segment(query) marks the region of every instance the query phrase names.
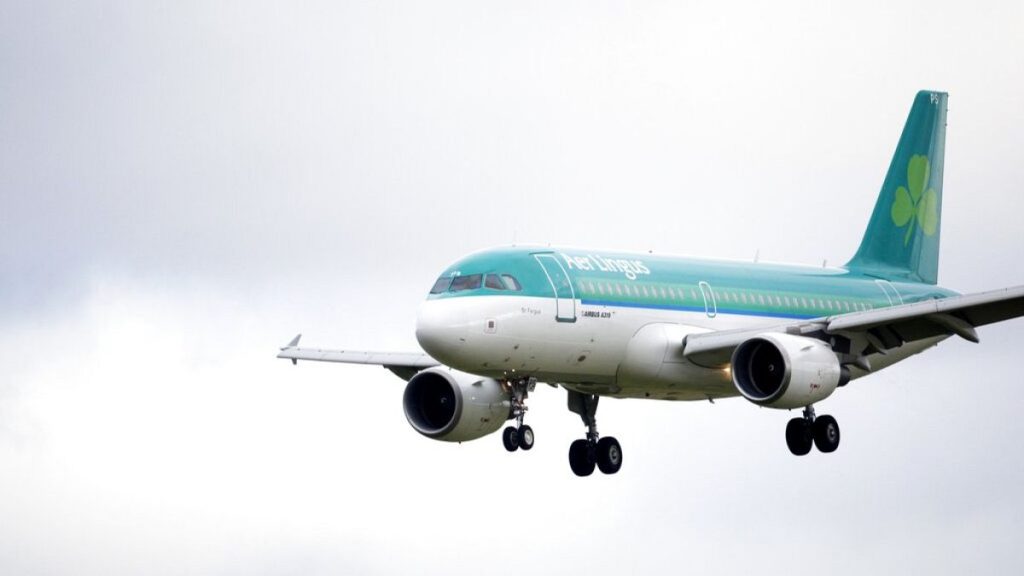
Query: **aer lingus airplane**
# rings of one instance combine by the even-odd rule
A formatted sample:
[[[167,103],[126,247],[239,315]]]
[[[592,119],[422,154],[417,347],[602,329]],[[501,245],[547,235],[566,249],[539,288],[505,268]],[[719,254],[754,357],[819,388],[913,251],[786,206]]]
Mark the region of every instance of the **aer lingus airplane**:
[[[578,476],[619,471],[623,452],[615,438],[598,434],[594,416],[601,396],[669,400],[710,400],[738,396],[763,407],[802,410],[802,416],[790,420],[784,437],[794,455],[837,450],[841,436],[835,418],[816,414],[814,406],[850,382],[923,351],[954,334],[977,343],[976,327],[1024,315],[1024,286],[966,295],[937,286],[947,94],[922,90],[917,94],[859,249],[846,266],[830,268],[697,259],[570,248],[508,247],[481,251],[460,259],[442,273],[420,309],[415,334],[425,353],[379,353],[299,348],[299,336],[280,351],[279,358],[382,365],[408,381],[403,400],[406,417],[415,431],[435,440],[466,442],[496,432],[510,419],[502,437],[507,450],[531,449],[535,434],[524,422],[527,396],[539,381],[568,390],[568,409],[580,415],[588,431],[569,448],[570,467]]]

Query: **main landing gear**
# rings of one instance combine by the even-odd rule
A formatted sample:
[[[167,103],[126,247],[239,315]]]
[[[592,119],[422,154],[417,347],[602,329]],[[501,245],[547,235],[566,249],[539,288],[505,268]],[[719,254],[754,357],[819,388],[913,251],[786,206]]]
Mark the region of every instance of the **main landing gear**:
[[[570,445],[569,456],[570,467],[577,476],[590,476],[596,467],[604,474],[615,474],[622,466],[622,448],[614,437],[599,438],[596,425],[596,412],[599,396],[570,391],[568,393],[568,406],[569,410],[580,415],[587,428],[586,438],[577,440]]]
[[[820,452],[831,453],[838,448],[840,440],[840,432],[838,424],[834,417],[827,415],[816,417],[813,405],[809,405],[804,409],[802,417],[790,420],[786,429],[786,439],[789,450],[795,455],[802,456],[810,452],[812,445],[817,447]]]
[[[503,444],[506,450],[513,452],[519,449],[530,450],[534,444],[534,433],[531,427],[523,423],[527,407],[525,403],[528,393],[533,391],[536,386],[536,379],[530,378],[507,382],[512,394],[511,402],[512,406],[511,415],[516,421],[516,426],[510,426],[505,428],[502,435]]]

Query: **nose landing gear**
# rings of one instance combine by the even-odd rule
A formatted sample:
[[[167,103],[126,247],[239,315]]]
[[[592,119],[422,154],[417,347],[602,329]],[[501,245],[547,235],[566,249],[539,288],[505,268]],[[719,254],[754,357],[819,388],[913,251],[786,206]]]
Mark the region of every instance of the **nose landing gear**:
[[[503,444],[506,450],[513,452],[519,449],[530,450],[534,444],[534,433],[531,427],[523,423],[525,414],[528,409],[525,403],[529,393],[536,388],[536,378],[507,381],[511,391],[511,417],[516,419],[516,426],[510,426],[505,428],[502,435]]]
[[[622,450],[618,441],[613,437],[600,438],[596,426],[596,411],[599,399],[597,395],[585,394],[569,390],[568,395],[568,407],[570,411],[580,415],[587,428],[586,438],[577,440],[570,445],[569,454],[570,467],[575,474],[582,477],[591,475],[596,467],[604,474],[616,474],[622,466]]]

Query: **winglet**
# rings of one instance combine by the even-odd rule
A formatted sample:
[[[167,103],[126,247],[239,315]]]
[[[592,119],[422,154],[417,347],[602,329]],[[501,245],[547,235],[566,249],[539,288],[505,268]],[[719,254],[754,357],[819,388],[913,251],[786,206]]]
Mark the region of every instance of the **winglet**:
[[[283,350],[297,346],[301,338],[302,334],[300,333],[299,333],[289,342],[287,346],[281,348],[281,350]]]

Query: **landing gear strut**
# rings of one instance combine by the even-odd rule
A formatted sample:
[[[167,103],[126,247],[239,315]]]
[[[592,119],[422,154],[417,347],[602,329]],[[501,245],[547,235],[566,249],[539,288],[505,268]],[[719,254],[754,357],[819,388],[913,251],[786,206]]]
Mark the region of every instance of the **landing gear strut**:
[[[536,378],[529,378],[507,382],[511,392],[511,418],[516,419],[516,426],[510,426],[505,428],[502,435],[503,444],[506,450],[513,452],[519,449],[530,450],[534,444],[534,433],[531,427],[523,423],[525,414],[528,409],[525,403],[529,393],[536,388]]]
[[[570,467],[577,476],[590,476],[596,467],[606,474],[615,474],[622,466],[622,450],[620,445],[614,437],[608,437],[600,438],[596,426],[596,410],[600,396],[581,393],[569,390],[568,395],[568,406],[569,410],[579,415],[587,427],[586,438],[577,440],[570,445],[569,454]]]
[[[838,424],[834,417],[827,415],[816,417],[813,405],[809,405],[804,409],[802,417],[790,420],[786,429],[786,439],[789,450],[795,455],[802,456],[810,452],[813,445],[823,453],[831,453],[837,449],[840,441],[840,433]]]

